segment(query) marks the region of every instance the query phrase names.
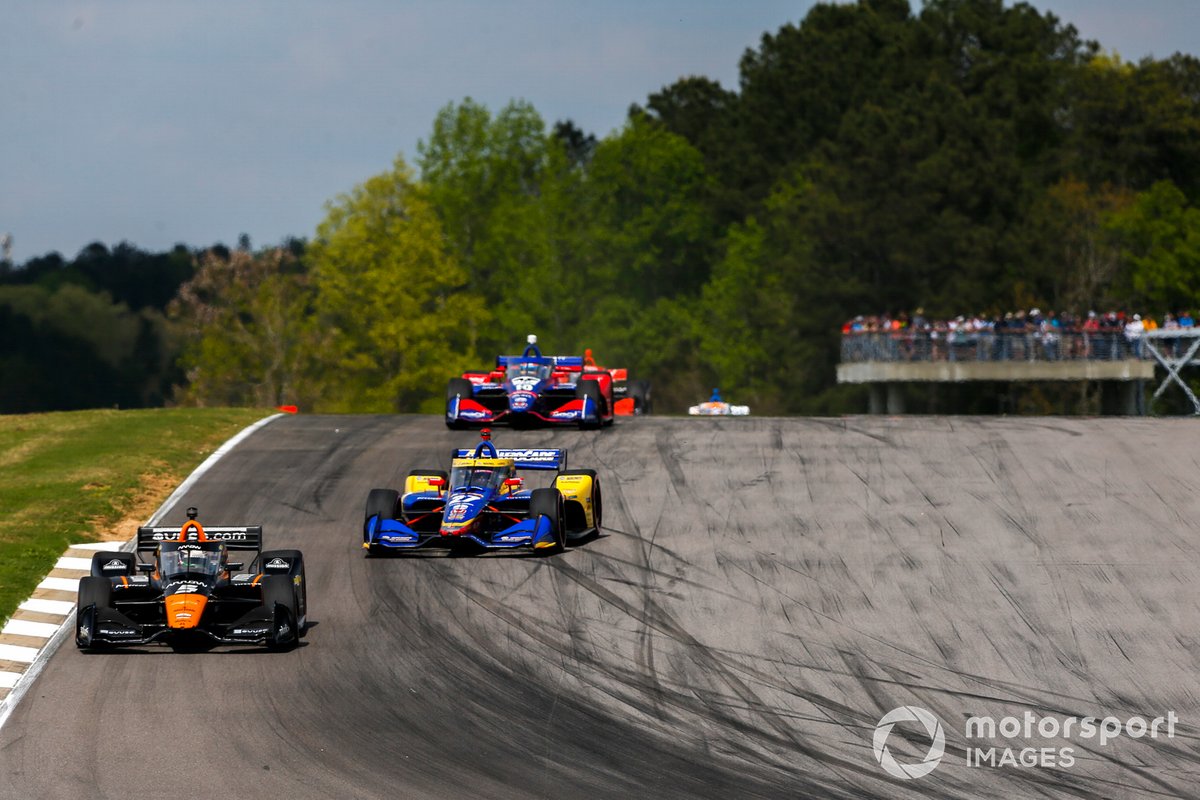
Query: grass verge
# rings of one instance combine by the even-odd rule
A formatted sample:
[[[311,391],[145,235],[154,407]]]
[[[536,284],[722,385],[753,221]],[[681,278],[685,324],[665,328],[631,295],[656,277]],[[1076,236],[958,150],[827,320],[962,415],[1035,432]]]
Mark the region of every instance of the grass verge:
[[[182,409],[104,410],[0,416],[0,620],[7,620],[71,543],[132,538],[138,524],[143,524],[180,482],[217,447],[244,427],[271,413],[260,409]]]

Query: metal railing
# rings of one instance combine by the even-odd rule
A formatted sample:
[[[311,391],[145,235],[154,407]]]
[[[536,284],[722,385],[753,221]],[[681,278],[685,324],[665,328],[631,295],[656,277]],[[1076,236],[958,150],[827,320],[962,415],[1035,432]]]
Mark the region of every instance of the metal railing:
[[[842,334],[841,359],[842,363],[863,362],[994,361],[1047,361],[1148,359],[1152,357],[1143,337],[1128,338],[1123,332],[954,332],[901,330],[888,332],[852,332]],[[1169,352],[1185,349],[1178,339],[1163,336],[1160,330],[1155,337],[1158,347]]]

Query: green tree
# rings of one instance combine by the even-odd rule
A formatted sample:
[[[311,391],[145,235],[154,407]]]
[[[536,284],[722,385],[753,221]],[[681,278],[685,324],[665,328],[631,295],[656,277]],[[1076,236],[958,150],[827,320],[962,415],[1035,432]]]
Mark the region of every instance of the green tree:
[[[482,298],[469,287],[467,274],[446,244],[444,229],[424,189],[414,181],[411,171],[399,157],[391,171],[375,176],[331,203],[309,251],[316,291],[315,305],[330,342],[321,350],[316,378],[321,387],[318,411],[440,411],[446,378],[470,365],[480,331],[487,327],[488,315]]]
[[[312,290],[302,265],[292,253],[282,248],[270,248],[254,255],[247,249],[204,252],[193,279],[181,287],[169,310],[185,343],[180,361],[186,372],[186,384],[176,389],[177,402],[202,406],[274,406],[293,403],[310,409],[316,401],[307,376],[319,351],[319,334],[310,321]]]
[[[1123,253],[1128,265],[1127,285],[1132,289],[1131,299],[1146,307],[1165,310],[1200,308],[1200,208],[1190,205],[1181,190],[1168,181],[1160,181],[1136,197],[1129,207],[1115,214],[1111,222],[1113,228],[1123,239]]]

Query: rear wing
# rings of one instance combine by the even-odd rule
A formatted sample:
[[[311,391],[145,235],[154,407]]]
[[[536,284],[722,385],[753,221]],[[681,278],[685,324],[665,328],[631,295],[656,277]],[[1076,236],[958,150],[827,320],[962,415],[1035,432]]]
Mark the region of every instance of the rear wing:
[[[243,526],[241,527],[207,527],[203,529],[208,541],[224,542],[229,550],[247,550],[260,551],[262,542],[262,526]],[[178,541],[181,529],[178,525],[169,527],[139,527],[137,533],[137,552],[153,551],[163,541]]]
[[[555,449],[546,448],[512,449],[497,448],[495,458],[506,459],[512,459],[517,469],[544,470],[561,470],[566,468],[568,453],[567,448]],[[470,458],[475,457],[476,449],[456,449],[453,454],[453,458]]]

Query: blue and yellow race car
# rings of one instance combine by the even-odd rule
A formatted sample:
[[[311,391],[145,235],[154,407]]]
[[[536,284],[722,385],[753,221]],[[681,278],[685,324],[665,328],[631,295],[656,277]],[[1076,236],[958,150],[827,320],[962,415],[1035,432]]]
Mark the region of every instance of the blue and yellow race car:
[[[403,493],[389,489],[372,489],[367,497],[362,546],[368,557],[425,548],[437,548],[467,552],[522,549],[545,555],[562,552],[568,541],[598,533],[602,523],[602,500],[600,482],[594,470],[566,470],[566,449],[497,449],[490,440],[490,430],[484,428],[482,441],[474,448],[454,451],[450,472],[418,468],[407,475]],[[556,470],[551,487],[527,490],[517,470]]]

